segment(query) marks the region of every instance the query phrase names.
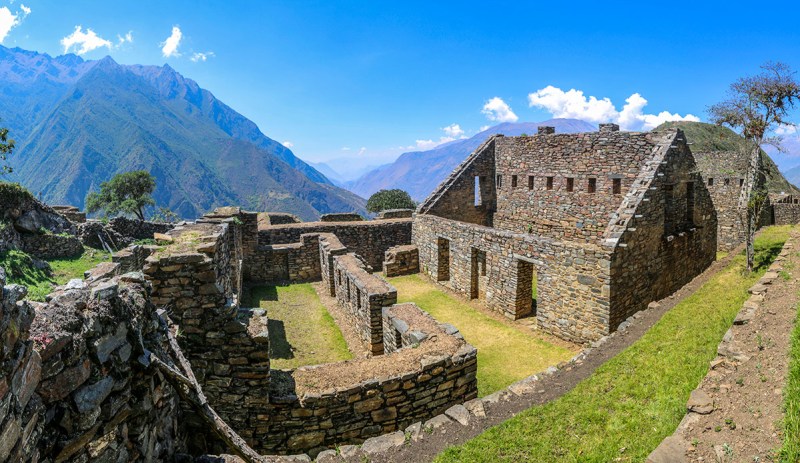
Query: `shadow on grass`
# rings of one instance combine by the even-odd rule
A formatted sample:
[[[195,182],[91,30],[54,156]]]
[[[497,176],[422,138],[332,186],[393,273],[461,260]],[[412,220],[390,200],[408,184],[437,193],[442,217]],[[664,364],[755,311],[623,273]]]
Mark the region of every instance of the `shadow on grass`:
[[[278,301],[278,296],[277,287],[270,285],[268,286],[256,286],[249,288],[249,305],[253,307],[258,307],[261,300],[262,301]]]
[[[754,259],[754,271],[759,271],[764,268],[769,267],[781,251],[783,247],[782,241],[777,243],[769,243],[755,248]]]
[[[270,357],[274,359],[292,359],[295,357],[293,353],[294,349],[287,339],[283,320],[268,319],[268,329],[270,344]]]

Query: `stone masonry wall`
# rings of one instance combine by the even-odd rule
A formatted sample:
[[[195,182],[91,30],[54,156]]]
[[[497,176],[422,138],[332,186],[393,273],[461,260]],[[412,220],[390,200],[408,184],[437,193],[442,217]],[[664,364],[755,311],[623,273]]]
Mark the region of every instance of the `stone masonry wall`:
[[[301,282],[316,281],[320,279],[319,234],[303,234],[299,243],[259,246],[254,253],[246,258],[246,265],[244,269],[244,278],[249,281],[262,282]]]
[[[738,201],[748,164],[747,158],[734,151],[718,151],[716,152],[693,152],[702,176],[702,180],[710,194],[717,216],[718,236],[716,241],[720,251],[730,251],[745,240],[746,233],[743,218],[738,209]]]
[[[364,263],[351,253],[340,256],[334,257],[333,269],[335,276],[335,292],[337,301],[349,314],[354,325],[361,336],[370,346],[373,355],[383,354],[383,332],[382,309],[397,303],[397,290],[382,279],[366,271]]]
[[[463,403],[477,397],[477,350],[465,342],[458,332],[449,327],[442,326],[413,304],[399,304],[386,309],[386,316],[401,322],[408,331],[421,334],[419,343],[409,344],[384,356],[300,368],[290,373],[295,383],[295,389],[280,397],[271,396],[269,432],[264,434],[264,446],[281,453],[308,452],[313,455],[322,450],[346,443],[359,443],[370,437],[404,429],[414,422],[426,420],[442,413],[451,406]],[[315,388],[320,378],[325,378],[326,389]]]
[[[544,237],[574,241],[599,242],[608,224],[608,218],[617,208],[622,198],[638,174],[643,162],[653,150],[654,144],[650,133],[604,131],[576,134],[542,134],[524,137],[504,137],[496,141],[496,177],[503,179],[497,189],[497,207],[494,217],[494,227],[520,233],[531,233]],[[614,189],[615,180],[619,182],[618,193]]]
[[[388,209],[382,211],[376,216],[375,220],[395,219],[400,218],[409,218],[413,217],[414,209]]]
[[[263,312],[239,310],[239,290],[241,282],[241,245],[235,221],[226,219],[217,223],[199,223],[176,228],[168,233],[175,239],[173,243],[146,259],[144,271],[152,285],[152,299],[154,303],[167,308],[181,331],[179,341],[212,406],[227,423],[252,445],[257,445],[256,435],[264,430],[269,417],[263,413],[269,402],[269,371],[268,338]],[[221,449],[202,421],[188,413],[185,425],[191,430],[191,449],[206,452]]]
[[[394,246],[386,251],[386,255],[384,259],[383,272],[386,277],[391,277],[405,275],[414,274],[419,272],[419,255],[417,247],[413,245]]]
[[[675,135],[668,133],[656,154],[643,168],[641,174],[634,182],[617,215],[622,218],[627,210],[636,210],[633,215],[628,214],[626,219],[612,225],[609,230],[610,237],[620,233],[611,262],[611,306],[609,323],[612,330],[634,313],[645,308],[649,302],[668,296],[706,269],[715,259],[717,247],[717,221],[712,197],[705,185],[682,133]]]
[[[84,248],[80,240],[76,237],[72,235],[38,234],[26,234],[21,234],[23,251],[38,258],[47,260],[54,259],[60,259],[80,256],[83,252]]]
[[[362,221],[365,219],[360,214],[354,213],[328,213],[320,216],[320,222],[343,222]]]
[[[581,342],[598,339],[608,333],[610,282],[609,269],[611,257],[610,252],[594,245],[554,241],[550,239],[474,225],[425,214],[417,214],[414,221],[413,240],[418,249],[421,272],[428,275],[435,281],[462,294],[479,298],[489,307],[514,320],[532,314],[531,275],[536,274],[537,283],[536,318],[542,329],[565,339]],[[483,280],[485,291],[475,291],[479,279]],[[474,257],[485,255],[485,263]],[[440,262],[439,257],[444,254],[446,261]],[[442,275],[441,269],[448,269],[447,275]]]
[[[319,261],[321,264],[321,278],[330,296],[336,296],[336,284],[334,266],[334,260],[336,256],[340,256],[347,254],[348,250],[338,239],[333,233],[321,233],[319,236]]]
[[[800,223],[800,204],[786,203],[775,203],[772,205],[773,209],[774,224],[779,225],[797,224]]]
[[[107,226],[109,228],[118,234],[130,240],[134,240],[153,239],[154,233],[165,233],[175,227],[175,224],[165,223],[159,223],[148,221],[144,221],[120,216],[110,220]]]
[[[368,265],[376,269],[381,268],[385,251],[393,246],[411,243],[411,219],[391,219],[387,220],[352,222],[313,222],[272,226],[258,231],[259,241],[259,246],[295,243],[300,242],[300,235],[312,233],[334,233],[337,237],[349,250],[363,257]]]
[[[462,162],[456,169],[418,208],[418,212],[486,226],[492,226],[492,217],[497,205],[496,197],[495,154],[495,144],[502,140],[503,135],[495,135],[488,139]]]

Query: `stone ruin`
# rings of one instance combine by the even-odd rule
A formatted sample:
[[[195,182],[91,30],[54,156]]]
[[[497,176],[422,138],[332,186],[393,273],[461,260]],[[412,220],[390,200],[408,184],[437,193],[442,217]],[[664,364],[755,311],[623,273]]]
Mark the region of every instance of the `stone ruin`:
[[[492,137],[467,158],[417,210],[386,210],[371,221],[352,214],[332,214],[318,222],[304,223],[289,214],[248,212],[235,207],[220,208],[196,221],[170,225],[116,219],[107,224],[87,220],[72,208],[49,209],[38,202],[10,211],[14,225],[27,214],[59,224],[61,234],[37,234],[38,228],[0,237],[0,242],[23,247],[24,235],[56,236],[88,245],[126,247],[79,279],[56,289],[43,304],[25,301],[25,288],[7,284],[0,269],[0,332],[3,336],[0,388],[0,461],[188,461],[205,454],[236,453],[258,462],[258,455],[316,454],[327,449],[401,431],[477,397],[477,352],[452,325],[442,324],[412,303],[397,304],[397,290],[374,272],[390,276],[419,273],[512,319],[534,316],[540,329],[571,341],[587,343],[613,332],[623,320],[688,282],[714,260],[717,248],[729,248],[742,240],[735,217],[738,178],[713,171],[708,156],[692,154],[680,129],[654,133],[621,133],[614,124],[605,124],[595,133],[557,134],[549,127],[530,137]],[[242,306],[241,295],[249,284],[287,284],[320,280],[372,355],[352,360],[280,371],[270,368],[268,321],[266,311]],[[800,199],[773,196],[768,223],[797,223]],[[47,257],[50,248],[69,248],[63,242],[25,247]],[[130,244],[155,237],[155,244]]]

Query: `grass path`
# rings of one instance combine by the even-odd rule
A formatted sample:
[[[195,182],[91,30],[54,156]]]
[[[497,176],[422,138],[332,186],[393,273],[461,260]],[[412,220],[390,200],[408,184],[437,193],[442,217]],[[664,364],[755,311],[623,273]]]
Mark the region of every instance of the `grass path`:
[[[734,257],[730,265],[716,275],[692,295],[675,306],[638,341],[599,368],[571,391],[555,401],[529,409],[460,446],[448,449],[437,458],[437,462],[475,461],[610,462],[642,462],[664,437],[672,433],[684,415],[687,397],[707,372],[709,362],[714,358],[717,346],[748,294],[747,289],[758,280],[781,247],[789,233],[789,227],[771,227],[762,232],[756,242],[758,270],[749,275],[744,273],[744,257],[740,255]]]
[[[288,369],[301,366],[349,360],[352,356],[338,327],[320,300],[310,283],[285,286],[259,286],[250,289],[250,307],[260,307],[267,310],[270,344],[271,368]]]
[[[790,361],[787,383],[784,392],[784,443],[780,452],[780,462],[788,463],[800,461],[800,317],[796,318],[791,340]],[[800,315],[800,305],[798,305],[798,315]]]
[[[429,313],[440,322],[450,323],[458,328],[467,341],[478,349],[478,388],[479,396],[484,396],[503,388],[514,382],[572,357],[575,353],[563,347],[554,345],[510,325],[494,319],[439,289],[432,283],[417,275],[388,278],[388,281],[398,289],[398,302],[413,302]]]

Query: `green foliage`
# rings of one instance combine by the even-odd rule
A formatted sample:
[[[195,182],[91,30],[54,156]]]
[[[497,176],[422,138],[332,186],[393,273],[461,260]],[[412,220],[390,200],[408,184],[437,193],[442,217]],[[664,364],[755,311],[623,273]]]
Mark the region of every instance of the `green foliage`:
[[[8,128],[0,128],[0,176],[8,173],[12,172],[11,167],[6,164],[7,159],[9,155],[11,155],[13,150],[15,146],[15,141],[8,138]]]
[[[368,200],[366,207],[369,212],[376,213],[390,209],[412,209],[416,207],[416,203],[412,199],[406,191],[399,189],[383,190],[383,189],[373,194]]]
[[[784,439],[783,446],[780,451],[780,461],[786,463],[800,461],[800,323],[800,319],[796,318],[794,328],[791,336],[790,363],[786,386],[784,390]],[[800,315],[800,303],[797,308]]]
[[[115,175],[110,181],[101,183],[99,192],[90,192],[86,199],[86,210],[90,213],[104,211],[104,216],[122,214],[132,214],[141,220],[145,220],[144,213],[144,207],[156,204],[151,195],[155,188],[155,179],[148,171],[133,171]]]
[[[32,194],[24,187],[17,183],[13,183],[0,181],[0,205],[2,205],[3,209],[8,209],[16,207],[21,203],[27,200],[33,200],[34,198]]]
[[[787,236],[789,227],[770,227],[755,240],[759,266],[752,273],[745,272],[745,257],[738,254],[728,267],[719,272],[693,294],[682,301],[669,311],[636,342],[600,367],[588,378],[557,400],[527,410],[460,446],[450,448],[437,458],[437,462],[463,461],[478,462],[522,461],[575,462],[644,461],[649,453],[667,436],[672,434],[685,414],[685,405],[690,393],[707,373],[709,362],[715,357],[718,344],[748,296],[747,290],[766,270],[770,257],[776,256]]]

